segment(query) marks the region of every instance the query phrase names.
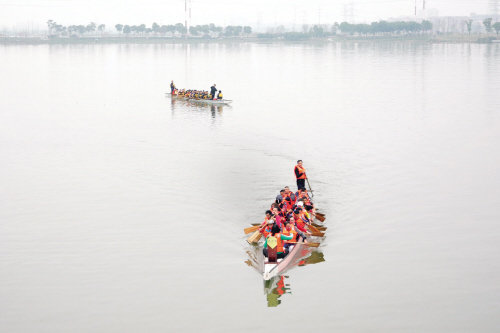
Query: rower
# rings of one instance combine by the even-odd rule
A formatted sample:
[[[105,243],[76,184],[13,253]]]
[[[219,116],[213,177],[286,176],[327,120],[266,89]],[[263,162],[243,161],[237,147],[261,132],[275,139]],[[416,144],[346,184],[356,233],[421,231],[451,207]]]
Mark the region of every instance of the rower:
[[[288,254],[288,250],[283,248],[283,241],[288,240],[292,240],[293,236],[287,236],[281,233],[279,228],[277,225],[273,225],[270,234],[268,234],[265,241],[264,246],[263,252],[264,256],[268,257],[268,247],[273,248],[271,249],[276,249],[278,259],[283,258]]]
[[[265,221],[265,223],[260,227],[259,232],[265,236],[263,237],[267,237],[268,235],[271,231],[273,224],[274,226],[274,220],[272,219],[268,219],[270,220]]]
[[[311,235],[311,233],[306,230],[304,222],[301,219],[300,223],[298,223],[294,216],[291,216],[289,221],[291,221],[289,223],[294,229],[300,237],[302,237],[305,241],[306,237]]]
[[[284,197],[285,191],[283,188],[281,191],[280,189],[280,193],[281,194],[277,195],[275,202],[279,204],[284,200]]]
[[[311,217],[308,212],[305,208],[303,199],[302,199],[297,203],[297,207],[296,209],[300,210],[300,217],[308,224],[310,224],[312,220],[311,221]]]
[[[311,212],[314,216],[315,214],[315,208],[313,203],[308,196],[305,196],[298,200],[301,201],[303,204],[303,206],[306,211],[307,212]]]
[[[263,222],[262,221],[261,226],[267,225],[268,221],[272,220],[273,215],[271,210],[267,210],[265,213],[265,218]],[[273,222],[274,224],[274,221]]]
[[[297,192],[295,194],[296,199],[299,200],[306,197],[309,198],[309,195],[305,187],[301,187],[303,188],[299,188]]]
[[[289,205],[290,207],[294,205],[296,201],[296,197],[294,193],[291,191],[290,190],[288,186],[285,186],[284,191],[283,198],[286,202],[288,207]]]
[[[286,197],[290,197],[293,202],[294,204],[296,199],[295,197],[295,194],[291,191],[290,190],[289,186],[285,186],[284,189],[285,198]]]
[[[294,169],[294,171],[296,178],[297,184],[297,188],[300,189],[305,187],[306,174],[306,170],[303,166],[303,161],[298,159],[297,164]]]
[[[282,223],[284,220],[284,216],[279,212],[279,208],[278,207],[274,207],[272,211],[274,219],[275,219],[277,225],[282,229]]]
[[[219,100],[223,99],[223,95],[221,90],[219,90],[219,92],[217,96],[218,101]]]
[[[285,222],[284,227],[282,233],[283,234],[286,236],[292,236],[292,241],[298,241],[298,234],[293,224],[289,222]],[[292,244],[289,243],[289,241],[284,241],[284,248],[288,250],[289,250],[289,248]]]

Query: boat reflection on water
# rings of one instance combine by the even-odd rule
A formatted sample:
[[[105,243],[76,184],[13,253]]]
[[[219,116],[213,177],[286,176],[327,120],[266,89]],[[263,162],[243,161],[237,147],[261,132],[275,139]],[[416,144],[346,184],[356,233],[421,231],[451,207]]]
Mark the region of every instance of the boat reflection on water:
[[[290,284],[285,281],[290,277],[287,275],[279,275],[267,280],[263,280],[264,288],[264,294],[266,295],[268,307],[277,307],[281,302],[282,295],[292,293]],[[306,247],[300,251],[302,251],[298,260],[289,267],[287,271],[295,267],[321,263],[325,261],[323,253],[317,248],[313,249]],[[253,245],[248,251],[247,249],[248,259],[244,262],[255,269],[261,274],[263,269],[264,261],[264,257],[262,254],[262,248]]]
[[[277,276],[269,280],[264,280],[264,292],[267,298],[267,307],[277,307],[281,302],[280,297],[285,294],[291,294],[291,290],[290,285],[285,283],[285,279],[289,278],[288,276],[283,275]]]
[[[177,109],[181,109],[185,111],[205,112],[209,109],[211,113],[211,117],[215,119],[217,116],[221,116],[225,107],[228,108],[232,107],[230,105],[218,104],[212,104],[206,103],[194,102],[187,100],[171,98],[171,104],[172,114],[174,114]]]

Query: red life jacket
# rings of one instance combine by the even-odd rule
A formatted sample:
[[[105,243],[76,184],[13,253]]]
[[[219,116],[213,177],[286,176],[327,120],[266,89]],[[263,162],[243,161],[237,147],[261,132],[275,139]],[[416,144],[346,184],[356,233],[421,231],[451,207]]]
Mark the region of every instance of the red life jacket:
[[[294,217],[297,228],[301,231],[305,232],[306,230],[305,226],[306,226],[305,220],[303,218],[302,214],[296,215],[298,214],[294,214]]]

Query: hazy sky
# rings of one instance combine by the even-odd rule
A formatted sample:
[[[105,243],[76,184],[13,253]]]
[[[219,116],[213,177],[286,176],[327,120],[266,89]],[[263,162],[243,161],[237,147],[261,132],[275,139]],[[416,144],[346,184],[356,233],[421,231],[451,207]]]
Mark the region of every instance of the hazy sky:
[[[356,22],[369,22],[375,20],[401,16],[412,16],[416,0],[306,0],[191,0],[191,24],[215,23],[221,25],[231,24],[259,26],[286,24],[295,24],[299,27],[303,24],[331,23],[350,19],[352,13]],[[85,24],[91,21],[105,24],[110,27],[117,23],[128,24],[139,24],[144,23],[149,26],[153,21],[162,24],[170,24],[184,21],[184,0],[143,0],[139,1],[127,0],[0,0],[0,28],[23,29],[27,27],[44,28],[47,20],[52,19],[61,24]],[[426,0],[426,8],[436,9],[440,15],[468,15],[473,12],[488,13],[488,0]],[[423,0],[417,0],[417,6],[421,9]],[[352,2],[352,12],[348,9]]]

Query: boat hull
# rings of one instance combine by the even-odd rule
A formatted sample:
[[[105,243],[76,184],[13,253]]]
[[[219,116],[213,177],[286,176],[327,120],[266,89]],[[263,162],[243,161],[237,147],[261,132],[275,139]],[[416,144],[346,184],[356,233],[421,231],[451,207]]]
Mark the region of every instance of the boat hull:
[[[304,258],[310,254],[310,250],[306,244],[300,244],[303,240],[299,238],[298,244],[294,245],[292,250],[289,253],[284,259],[278,259],[278,263],[270,263],[264,262],[264,267],[263,276],[264,280],[269,280],[277,276],[282,274],[296,265],[300,259]],[[264,260],[267,261],[266,257]]]
[[[224,100],[226,99],[217,100],[203,99],[187,98],[173,94],[167,92],[166,95],[171,97],[171,98],[188,101],[190,102],[202,104],[207,104],[224,105],[228,105],[233,102],[231,101],[233,100]]]

